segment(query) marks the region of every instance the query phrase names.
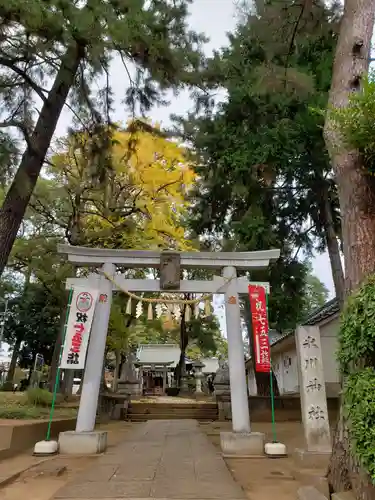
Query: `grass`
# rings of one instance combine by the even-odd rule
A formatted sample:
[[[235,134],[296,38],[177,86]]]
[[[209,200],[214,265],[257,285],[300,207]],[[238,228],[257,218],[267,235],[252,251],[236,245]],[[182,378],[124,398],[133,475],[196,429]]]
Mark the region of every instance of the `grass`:
[[[19,420],[32,419],[48,419],[50,412],[50,408],[46,407],[36,406],[29,403],[26,393],[20,393],[0,392],[0,419],[15,419]],[[72,418],[76,416],[77,412],[77,408],[61,407],[55,407],[54,418]]]

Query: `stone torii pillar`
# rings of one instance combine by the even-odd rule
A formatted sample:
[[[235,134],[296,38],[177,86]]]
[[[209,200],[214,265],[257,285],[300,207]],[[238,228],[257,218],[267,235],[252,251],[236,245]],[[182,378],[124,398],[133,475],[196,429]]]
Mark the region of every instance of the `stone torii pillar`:
[[[232,424],[233,432],[238,433],[250,433],[250,419],[248,403],[248,393],[247,389],[242,332],[239,302],[239,297],[236,284],[236,280],[232,279],[229,283],[225,293],[225,311],[228,342],[228,355],[231,395],[232,419]],[[228,266],[223,269],[223,278],[230,279],[237,276],[236,268],[232,266]]]
[[[112,287],[110,282],[103,276],[97,276],[96,284],[103,299],[97,303],[93,320],[90,338],[87,355],[87,360],[85,370],[79,409],[77,419],[76,428],[76,432],[90,432],[94,430],[96,417],[97,404],[101,382],[104,360],[104,356],[110,312],[112,300]],[[104,264],[103,271],[110,275],[114,274],[115,269],[113,264]],[[90,279],[95,282],[95,276],[91,276]]]
[[[199,252],[183,252],[179,254],[179,264],[182,269],[201,268],[222,270],[222,277],[215,276],[213,280],[191,281],[182,281],[177,284],[169,279],[167,283],[170,292],[183,293],[224,293],[228,342],[228,349],[231,395],[233,432],[220,434],[223,454],[263,455],[264,434],[251,433],[240,314],[239,293],[248,294],[248,283],[246,278],[237,278],[237,270],[257,270],[266,268],[270,262],[279,258],[279,250],[231,253]],[[100,291],[100,295],[106,296],[107,300],[98,303],[93,321],[76,431],[60,434],[60,448],[65,453],[93,453],[103,451],[106,445],[106,433],[94,431],[96,411],[100,385],[111,302],[112,291],[118,288],[103,276],[92,275],[87,278],[75,278],[67,280],[67,288],[74,286],[96,285]],[[59,252],[68,255],[69,261],[78,266],[99,266],[109,275],[114,276],[116,263],[130,268],[159,268],[161,264],[161,252],[100,249],[59,245]],[[119,286],[133,292],[163,291],[159,280],[128,280],[116,274],[116,282]],[[168,256],[167,265],[174,259]],[[257,283],[268,288],[268,283]]]

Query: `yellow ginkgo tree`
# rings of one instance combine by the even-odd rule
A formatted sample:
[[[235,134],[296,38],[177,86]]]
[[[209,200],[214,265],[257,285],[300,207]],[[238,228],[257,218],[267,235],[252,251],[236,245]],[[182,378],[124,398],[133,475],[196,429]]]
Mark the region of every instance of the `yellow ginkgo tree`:
[[[48,177],[40,181],[33,203],[33,208],[40,212],[47,210],[59,226],[64,228],[66,237],[71,244],[97,247],[147,249],[168,248],[182,250],[191,249],[192,245],[186,238],[183,220],[189,205],[188,195],[195,182],[195,173],[187,158],[185,149],[179,144],[165,137],[157,127],[143,122],[133,121],[123,130],[115,127],[105,131],[105,140],[101,139],[100,135],[86,132],[71,134],[58,142],[58,146],[48,169]]]

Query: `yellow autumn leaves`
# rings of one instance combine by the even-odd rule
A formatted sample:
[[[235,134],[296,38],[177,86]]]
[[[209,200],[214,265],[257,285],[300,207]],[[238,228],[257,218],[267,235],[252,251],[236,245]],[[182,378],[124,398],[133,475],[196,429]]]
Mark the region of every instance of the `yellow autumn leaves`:
[[[73,244],[140,249],[174,248],[180,250],[192,249],[192,245],[186,238],[183,220],[189,206],[188,195],[195,182],[195,175],[192,165],[188,162],[184,148],[179,144],[162,136],[156,127],[129,127],[126,131],[117,129],[112,132],[109,143],[101,145],[99,138],[93,145],[93,138],[84,133],[69,137],[59,143],[59,147],[54,156],[50,172],[63,190],[67,191],[69,203],[73,208],[69,221],[70,233],[75,237]]]

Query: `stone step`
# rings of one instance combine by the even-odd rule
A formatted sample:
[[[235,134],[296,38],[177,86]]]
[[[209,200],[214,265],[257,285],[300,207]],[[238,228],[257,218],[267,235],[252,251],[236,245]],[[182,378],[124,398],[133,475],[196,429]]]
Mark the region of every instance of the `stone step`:
[[[188,420],[192,419],[200,421],[215,421],[219,418],[217,414],[213,415],[208,414],[206,415],[195,415],[187,414],[189,415],[179,414],[163,414],[160,413],[156,414],[128,414],[127,419],[133,422],[141,422],[149,420]]]
[[[193,408],[212,408],[217,406],[217,402],[212,402],[206,403],[198,401],[185,403],[181,403],[177,402],[178,403],[166,402],[148,402],[132,400],[130,404],[136,406],[149,406],[170,407]]]
[[[202,412],[187,411],[175,412],[140,412],[128,411],[129,416],[130,415],[140,415],[144,416],[155,415],[155,416],[160,415],[173,415],[177,416],[182,415],[186,417],[187,416],[192,416],[192,418],[196,418],[200,416],[204,417],[209,416],[218,416],[218,411]]]
[[[183,405],[175,404],[177,405],[165,404],[152,404],[134,403],[129,404],[129,411],[133,411],[138,413],[143,412],[157,413],[158,412],[164,413],[176,411],[178,412],[185,411],[204,411],[202,412],[211,411],[217,411],[217,405]]]
[[[188,415],[189,414],[199,415],[216,414],[219,412],[215,409],[205,411],[199,410],[186,410],[188,409],[182,410],[174,410],[176,409],[171,410],[165,409],[164,411],[162,410],[151,410],[129,409],[127,413],[134,414],[148,415],[153,414],[176,414],[174,415],[184,414]]]
[[[193,419],[203,421],[216,421],[218,418],[218,406],[214,403],[162,403],[138,403],[134,402],[129,405],[127,418],[132,421],[137,421],[179,419],[181,420],[188,419]]]

